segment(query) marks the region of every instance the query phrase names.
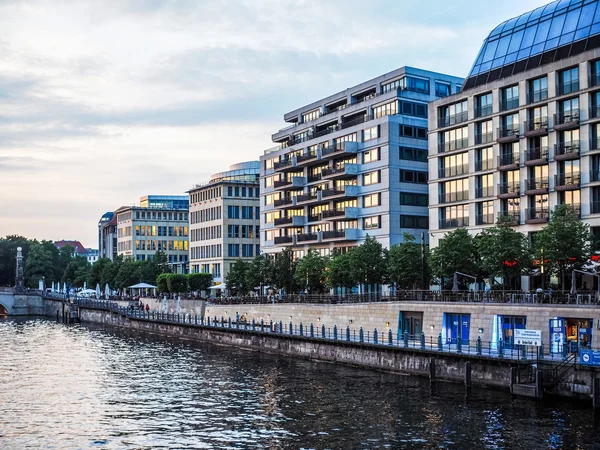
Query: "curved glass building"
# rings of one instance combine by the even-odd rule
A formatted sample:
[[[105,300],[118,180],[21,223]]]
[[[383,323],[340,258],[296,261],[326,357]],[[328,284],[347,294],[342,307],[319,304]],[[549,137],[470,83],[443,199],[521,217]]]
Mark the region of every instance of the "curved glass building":
[[[429,208],[430,242],[434,247],[448,230],[465,227],[474,235],[491,226],[502,216],[530,239],[547,224],[553,211],[560,205],[568,205],[588,224],[596,237],[600,237],[600,5],[598,0],[559,0],[501,23],[493,29],[483,43],[461,92],[429,104]],[[512,289],[536,290],[558,281],[539,275],[510,280]],[[579,287],[598,288],[596,278],[584,276],[577,282]]]

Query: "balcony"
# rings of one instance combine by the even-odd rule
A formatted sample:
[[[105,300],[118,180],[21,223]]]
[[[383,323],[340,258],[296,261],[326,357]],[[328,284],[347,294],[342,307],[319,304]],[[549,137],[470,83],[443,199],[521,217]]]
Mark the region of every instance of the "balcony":
[[[468,147],[468,138],[465,138],[447,142],[440,142],[438,145],[438,153],[443,153],[450,152],[463,149]]]
[[[557,206],[557,207],[560,206],[565,205],[569,207],[575,214],[579,219],[581,216],[581,206],[579,203],[573,204],[564,203],[562,204]]]
[[[549,187],[549,181],[548,177],[539,177],[541,178],[536,178],[525,180],[525,194],[530,195],[534,195],[539,194],[548,193]]]
[[[347,141],[348,142],[336,142],[336,144],[322,149],[321,154],[321,160],[327,160],[336,157],[336,158],[344,156],[352,156],[357,154],[359,149],[359,143]]]
[[[493,132],[488,132],[486,133],[480,133],[475,135],[475,145],[481,145],[493,142]]]
[[[346,164],[342,167],[337,167],[325,169],[322,171],[321,175],[323,179],[340,179],[356,177],[358,174],[359,168],[359,164]]]
[[[548,133],[548,117],[541,117],[530,120],[524,122],[524,136],[529,137],[544,135]]]
[[[464,164],[459,166],[443,167],[439,168],[438,174],[440,178],[444,178],[456,176],[464,175],[469,173],[468,164]]]
[[[326,189],[322,191],[322,195],[323,199],[329,199],[327,200],[334,199],[340,197],[358,197],[360,193],[360,189],[359,186],[352,185],[348,185],[341,189]]]
[[[512,225],[515,226],[520,224],[520,211],[502,211],[498,213],[498,220],[502,220],[502,218],[506,217],[507,222]]]
[[[519,106],[519,99],[518,97],[516,98],[512,98],[501,101],[501,109],[502,111],[506,111],[520,107]]]
[[[537,207],[539,208],[530,208],[526,209],[525,222],[526,224],[543,223],[548,222],[550,215],[549,208]]]
[[[489,158],[484,160],[476,159],[475,162],[475,171],[481,171],[492,170],[493,168],[493,158]]]
[[[549,156],[549,147],[540,147],[538,148],[532,148],[528,149],[525,155],[526,160],[525,161],[525,166],[533,166],[547,164]]]
[[[497,129],[497,139],[496,139],[498,143],[504,143],[515,142],[520,139],[520,128],[518,124],[511,124],[513,125],[508,125],[501,127]]]
[[[285,198],[278,199],[274,201],[274,205],[275,207],[294,206],[296,205],[296,201],[295,197],[283,197]]]
[[[274,187],[277,189],[282,189],[284,190],[289,189],[294,190],[303,188],[306,184],[308,180],[304,177],[293,177],[290,179],[278,180],[274,182]]]
[[[325,241],[343,240],[354,241],[358,240],[360,231],[354,228],[349,228],[342,230],[331,230],[322,232],[322,240]]]
[[[295,169],[295,165],[292,158],[288,158],[290,159],[285,159],[278,162],[275,162],[273,166],[274,170],[279,172],[293,170]]]
[[[438,128],[442,128],[451,126],[466,122],[468,119],[468,112],[464,110],[464,112],[453,115],[447,116],[442,116],[438,117]]]
[[[590,204],[590,214],[600,214],[600,201],[591,201]]]
[[[489,105],[485,106],[475,107],[475,118],[480,118],[488,116],[492,114],[493,110],[492,105]]]
[[[457,192],[445,193],[440,193],[439,198],[439,204],[457,202],[469,200],[468,191],[461,191]]]
[[[555,150],[554,159],[557,161],[570,160],[579,158],[580,154],[580,141],[573,141],[560,143],[555,145]]]
[[[297,243],[300,243],[315,242],[319,240],[319,237],[317,233],[303,233],[305,234],[300,234],[296,236],[296,239]]]
[[[580,112],[577,108],[577,110],[571,110],[559,113],[554,115],[554,130],[558,131],[571,129],[578,128],[580,124]]]
[[[293,244],[294,241],[293,236],[279,236],[274,238],[274,244],[277,245]]]
[[[453,228],[464,227],[469,226],[469,217],[460,217],[462,218],[446,219],[440,219],[439,226],[440,229],[448,229]]]
[[[578,80],[574,80],[569,82],[559,83],[558,88],[558,95],[560,96],[569,94],[575,92],[579,90],[579,82]]]
[[[492,214],[481,214],[476,216],[476,225],[493,225],[494,223],[494,215]]]
[[[304,226],[306,222],[306,220],[304,216],[293,216],[291,217],[287,217],[279,218],[274,220],[274,224],[276,227],[283,226],[292,226],[297,227]]]
[[[501,154],[498,158],[498,170],[502,171],[513,170],[519,168],[520,164],[520,157],[519,153],[505,153]]]
[[[316,149],[301,155],[297,156],[296,161],[296,166],[300,167],[303,166],[312,161],[318,160],[318,155]]]
[[[548,90],[546,89],[539,89],[541,90],[530,91],[528,99],[528,103],[535,103],[543,101],[548,99]]]
[[[344,209],[336,209],[323,211],[321,214],[323,220],[327,220],[350,219],[357,219],[359,214],[358,208],[354,207],[348,207]]]
[[[478,199],[493,196],[494,194],[493,186],[488,186],[482,187],[480,186],[475,188],[475,198]]]
[[[498,198],[514,198],[520,196],[520,181],[512,181],[498,184]]]
[[[555,175],[555,191],[562,191],[579,189],[580,185],[580,173],[575,173],[565,174],[564,173]]]

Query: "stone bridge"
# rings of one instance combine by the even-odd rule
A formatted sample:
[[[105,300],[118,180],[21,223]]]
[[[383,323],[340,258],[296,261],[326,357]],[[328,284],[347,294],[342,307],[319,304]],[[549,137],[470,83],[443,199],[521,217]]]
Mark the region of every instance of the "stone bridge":
[[[16,294],[13,288],[0,288],[0,316],[25,315],[36,315],[43,314],[43,300],[40,292],[34,291],[28,291],[22,294]]]

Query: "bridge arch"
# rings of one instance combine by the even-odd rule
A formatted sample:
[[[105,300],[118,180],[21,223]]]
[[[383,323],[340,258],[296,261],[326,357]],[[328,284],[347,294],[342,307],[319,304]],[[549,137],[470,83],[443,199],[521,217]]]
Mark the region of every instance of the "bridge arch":
[[[1,303],[0,304],[0,317],[3,317],[8,316],[8,308],[6,307]]]

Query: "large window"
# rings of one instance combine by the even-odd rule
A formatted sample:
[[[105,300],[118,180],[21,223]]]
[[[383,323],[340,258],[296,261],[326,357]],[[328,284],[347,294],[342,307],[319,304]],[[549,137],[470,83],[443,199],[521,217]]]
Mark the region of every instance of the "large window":
[[[485,202],[477,203],[476,207],[477,215],[476,221],[477,225],[494,225],[494,214],[493,201],[487,201]]]
[[[493,113],[492,101],[492,93],[486,93],[475,97],[475,118],[484,117],[489,115]]]
[[[440,228],[442,229],[466,226],[470,225],[469,224],[469,207],[468,203],[463,205],[457,205],[445,207],[440,209]]]
[[[428,229],[429,227],[428,217],[426,216],[402,215],[400,217],[400,228],[424,229]]]
[[[374,107],[373,110],[373,114],[374,118],[378,118],[390,115],[396,115],[398,112],[398,101],[393,101],[388,103]]]
[[[442,135],[442,140],[441,144],[442,148],[442,151],[446,152],[466,148],[468,145],[468,127],[463,127],[459,128],[446,131]]]
[[[529,103],[533,103],[545,100],[548,98],[548,91],[547,76],[543,76],[529,81],[528,83],[529,93]]]
[[[375,193],[373,194],[367,195],[363,197],[363,207],[367,208],[370,207],[380,206],[381,202],[381,194],[379,193]]]
[[[363,174],[363,185],[365,186],[379,183],[380,181],[380,171],[374,171],[367,173]]]
[[[375,139],[379,137],[379,128],[378,126],[374,126],[366,129],[363,131],[364,137],[363,141],[364,140],[365,142],[371,140]]]
[[[400,169],[400,182],[427,184],[427,178],[428,172],[416,171],[404,170]]]
[[[380,148],[373,148],[368,150],[363,153],[363,164],[371,163],[372,162],[379,161],[380,159]]]
[[[568,69],[558,72],[558,91],[559,95],[566,95],[579,90],[579,86],[578,67]]]
[[[428,206],[428,194],[413,193],[405,192],[400,192],[400,205],[413,206]]]
[[[238,219],[240,218],[239,211],[239,206],[231,205],[230,205],[228,207],[228,218]]]
[[[451,88],[449,84],[445,83],[437,82],[435,82],[435,95],[439,97],[444,97],[449,96],[451,92]]]
[[[239,244],[228,244],[228,256],[231,257],[239,257],[240,255],[240,248]]]
[[[422,149],[405,147],[399,147],[399,159],[403,160],[418,161],[426,162],[428,158],[428,152],[426,149]]]
[[[320,117],[322,112],[318,109],[305,113],[302,114],[302,122],[308,122],[316,119]]]
[[[519,106],[519,96],[518,85],[511,86],[501,89],[501,110],[508,110],[516,108]]]
[[[364,218],[363,223],[363,229],[367,230],[372,229],[379,229],[381,226],[381,216],[373,216],[375,217],[370,217]]]
[[[475,171],[490,170],[493,168],[493,150],[492,146],[487,148],[476,149],[475,164]]]
[[[427,140],[427,128],[415,126],[404,125],[400,125],[400,137],[406,137]]]
[[[439,122],[438,126],[443,127],[461,123],[468,120],[468,106],[467,100],[463,100],[463,101],[453,104],[439,108]]]
[[[449,177],[466,174],[469,172],[468,163],[468,152],[464,152],[466,153],[461,153],[444,157],[439,159],[441,165],[439,173],[439,178]]]
[[[406,76],[400,80],[399,88],[402,89],[417,92],[428,94],[430,93],[430,84],[428,79],[414,78],[416,77]]]
[[[476,124],[476,132],[475,141],[476,145],[486,144],[493,141],[493,133],[492,120],[487,120],[489,121],[480,122]]]
[[[462,178],[464,179],[453,180],[440,183],[440,203],[446,203],[458,201],[468,200],[468,194],[469,182],[468,178]]]
[[[488,174],[484,175],[480,175],[476,177],[476,198],[488,197],[494,195],[493,180],[493,174]]]

